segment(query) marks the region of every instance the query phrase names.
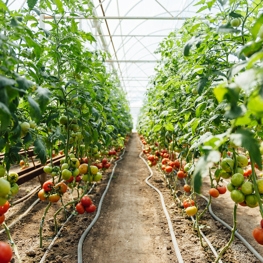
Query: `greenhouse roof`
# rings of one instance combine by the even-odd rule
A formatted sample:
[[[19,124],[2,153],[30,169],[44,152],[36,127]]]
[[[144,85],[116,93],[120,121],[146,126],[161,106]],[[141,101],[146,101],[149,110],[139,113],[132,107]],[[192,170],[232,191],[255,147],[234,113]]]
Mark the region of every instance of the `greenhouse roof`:
[[[117,72],[119,78],[123,89],[126,93],[134,119],[134,123],[136,123],[136,117],[143,102],[144,95],[148,86],[149,78],[154,75],[154,69],[160,59],[160,54],[154,54],[160,42],[174,30],[181,27],[186,19],[197,15],[195,12],[199,10],[200,6],[194,6],[199,0],[132,0],[128,1],[120,0],[92,0],[94,7],[93,15],[99,18],[99,20],[91,18],[87,19],[79,19],[79,26],[86,31],[92,32],[98,42],[92,47],[106,51],[112,56],[106,62],[111,70]],[[18,9],[26,5],[26,0],[10,0],[8,5],[10,9]],[[204,12],[197,14],[203,16]]]

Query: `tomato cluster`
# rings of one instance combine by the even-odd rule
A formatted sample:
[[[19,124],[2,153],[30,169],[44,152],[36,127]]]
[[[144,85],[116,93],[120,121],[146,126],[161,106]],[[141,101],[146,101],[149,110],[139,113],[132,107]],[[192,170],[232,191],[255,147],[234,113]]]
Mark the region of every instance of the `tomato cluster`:
[[[84,214],[86,210],[87,213],[92,213],[96,211],[96,207],[91,200],[87,195],[86,195],[81,198],[81,202],[76,205],[76,211],[80,214]]]

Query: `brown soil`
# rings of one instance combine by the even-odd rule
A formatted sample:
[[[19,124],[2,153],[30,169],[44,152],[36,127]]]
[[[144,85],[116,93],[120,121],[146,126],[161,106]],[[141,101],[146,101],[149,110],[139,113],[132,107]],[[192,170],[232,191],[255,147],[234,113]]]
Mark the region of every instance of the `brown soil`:
[[[158,263],[163,262],[177,262],[167,222],[160,201],[159,195],[144,182],[149,172],[144,162],[138,157],[141,150],[141,146],[136,134],[134,134],[128,144],[124,159],[118,163],[111,185],[103,203],[100,217],[88,235],[83,246],[83,256],[84,262],[96,262],[100,263],[113,262],[144,262]],[[163,194],[168,211],[170,215],[177,241],[185,263],[214,262],[214,256],[207,245],[202,249],[196,232],[192,231],[192,222],[190,218],[182,214],[182,209],[177,207],[173,199],[161,173],[153,167],[154,174],[150,182],[159,189]],[[54,236],[54,227],[53,214],[62,204],[53,205],[47,215],[43,233],[43,249],[39,249],[39,236],[38,231],[41,218],[48,202],[40,202],[23,220],[11,229],[11,234],[19,250],[23,262],[31,263],[40,261],[46,249]],[[95,213],[74,216],[67,224],[62,231],[61,236],[57,239],[46,260],[49,263],[76,263],[78,242],[82,234],[89,225],[94,217]],[[227,243],[231,232],[212,219],[209,213],[206,213],[201,222],[204,226],[203,231],[217,250]],[[223,258],[223,262],[258,263],[258,261],[237,238]],[[220,196],[219,202],[213,202],[213,208],[215,213],[228,223],[232,223],[230,207],[234,205],[225,199],[225,203],[221,210],[220,202],[223,198],[230,199],[226,196]],[[103,179],[94,190],[90,196],[96,206],[97,206],[106,187],[111,169],[103,177]],[[246,230],[240,233],[252,244],[253,240],[249,238],[250,232],[245,229],[251,227],[249,223],[258,221],[249,214],[237,216],[240,222],[240,216],[244,216],[243,223],[239,227]],[[17,206],[21,210],[10,217],[8,224],[13,220],[37,198],[35,194],[30,200]],[[197,202],[202,209],[205,205],[205,201],[200,198]],[[0,240],[7,242],[6,233],[0,235]],[[62,212],[59,219],[61,225],[65,219]],[[206,180],[204,183],[203,192],[207,192]],[[71,198],[68,192],[65,197],[65,202]],[[33,185],[37,186],[39,182],[35,180]],[[254,247],[262,253],[260,249],[253,243]],[[184,185],[180,183],[179,190]],[[12,262],[18,262],[14,258]],[[256,213],[255,209],[251,210]]]

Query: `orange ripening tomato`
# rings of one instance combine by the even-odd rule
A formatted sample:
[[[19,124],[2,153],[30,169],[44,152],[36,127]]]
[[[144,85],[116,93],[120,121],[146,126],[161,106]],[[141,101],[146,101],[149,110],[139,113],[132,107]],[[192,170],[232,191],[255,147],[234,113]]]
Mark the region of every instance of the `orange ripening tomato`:
[[[166,167],[165,171],[168,173],[171,173],[173,169],[171,166],[167,166],[169,167]]]
[[[184,201],[183,204],[184,208],[186,208],[190,206],[194,206],[195,204],[193,200],[191,200],[191,204],[189,199],[188,199]]]
[[[168,158],[164,158],[162,161],[162,164],[165,165],[170,161]]]
[[[55,203],[59,201],[60,200],[60,196],[57,194],[53,194],[49,196],[49,200],[51,203]]]
[[[243,176],[246,177],[250,176],[252,173],[252,169],[250,168],[245,171],[244,172]]]
[[[180,166],[180,162],[177,160],[176,159],[173,163],[174,168],[178,168],[179,170]]]
[[[183,171],[179,171],[177,172],[177,176],[179,179],[183,179],[184,177],[184,172]]]
[[[164,170],[165,170],[166,166],[165,168],[165,165],[162,165],[161,169]]]
[[[45,196],[46,195],[46,191],[45,193],[44,189],[41,189],[38,194],[39,199],[42,201],[46,201],[47,200]]]
[[[263,228],[261,227],[256,227],[253,231],[253,236],[256,241],[261,245],[263,245]]]
[[[225,186],[219,186],[218,184],[217,189],[219,192],[219,194],[225,194],[227,190]]]
[[[209,191],[209,193],[212,197],[217,198],[219,195],[219,191],[216,189],[215,188],[211,188]]]
[[[188,193],[191,191],[191,187],[187,184],[185,185],[184,186],[184,191]]]
[[[56,191],[57,189],[59,193],[65,193],[67,190],[67,185],[65,183],[61,182],[59,183],[55,186]]]

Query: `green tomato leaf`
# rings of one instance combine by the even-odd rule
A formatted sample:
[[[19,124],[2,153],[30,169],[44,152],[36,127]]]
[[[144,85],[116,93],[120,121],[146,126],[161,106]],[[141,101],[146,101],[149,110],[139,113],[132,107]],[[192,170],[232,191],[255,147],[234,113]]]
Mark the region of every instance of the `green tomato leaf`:
[[[30,107],[30,114],[32,118],[32,119],[36,119],[37,121],[40,120],[41,116],[41,113],[40,108],[37,102],[30,96],[28,96],[28,101],[30,105],[31,109]]]
[[[240,31],[240,30],[233,28],[229,22],[228,24],[224,25],[220,25],[217,29],[217,33],[239,33]]]
[[[230,135],[230,139],[235,145],[246,148],[249,151],[250,155],[257,164],[258,165],[260,170],[262,169],[261,158],[260,150],[259,149],[259,144],[257,140],[258,139],[255,139],[254,135],[251,131],[239,128],[235,133]]]
[[[34,151],[37,156],[37,158],[39,158],[40,159],[42,164],[45,164],[47,160],[47,152],[44,142],[43,143],[42,139],[38,138],[34,141],[34,144],[33,144],[35,148],[34,147]]]
[[[27,4],[30,9],[33,9],[35,6],[38,0],[27,0]]]

